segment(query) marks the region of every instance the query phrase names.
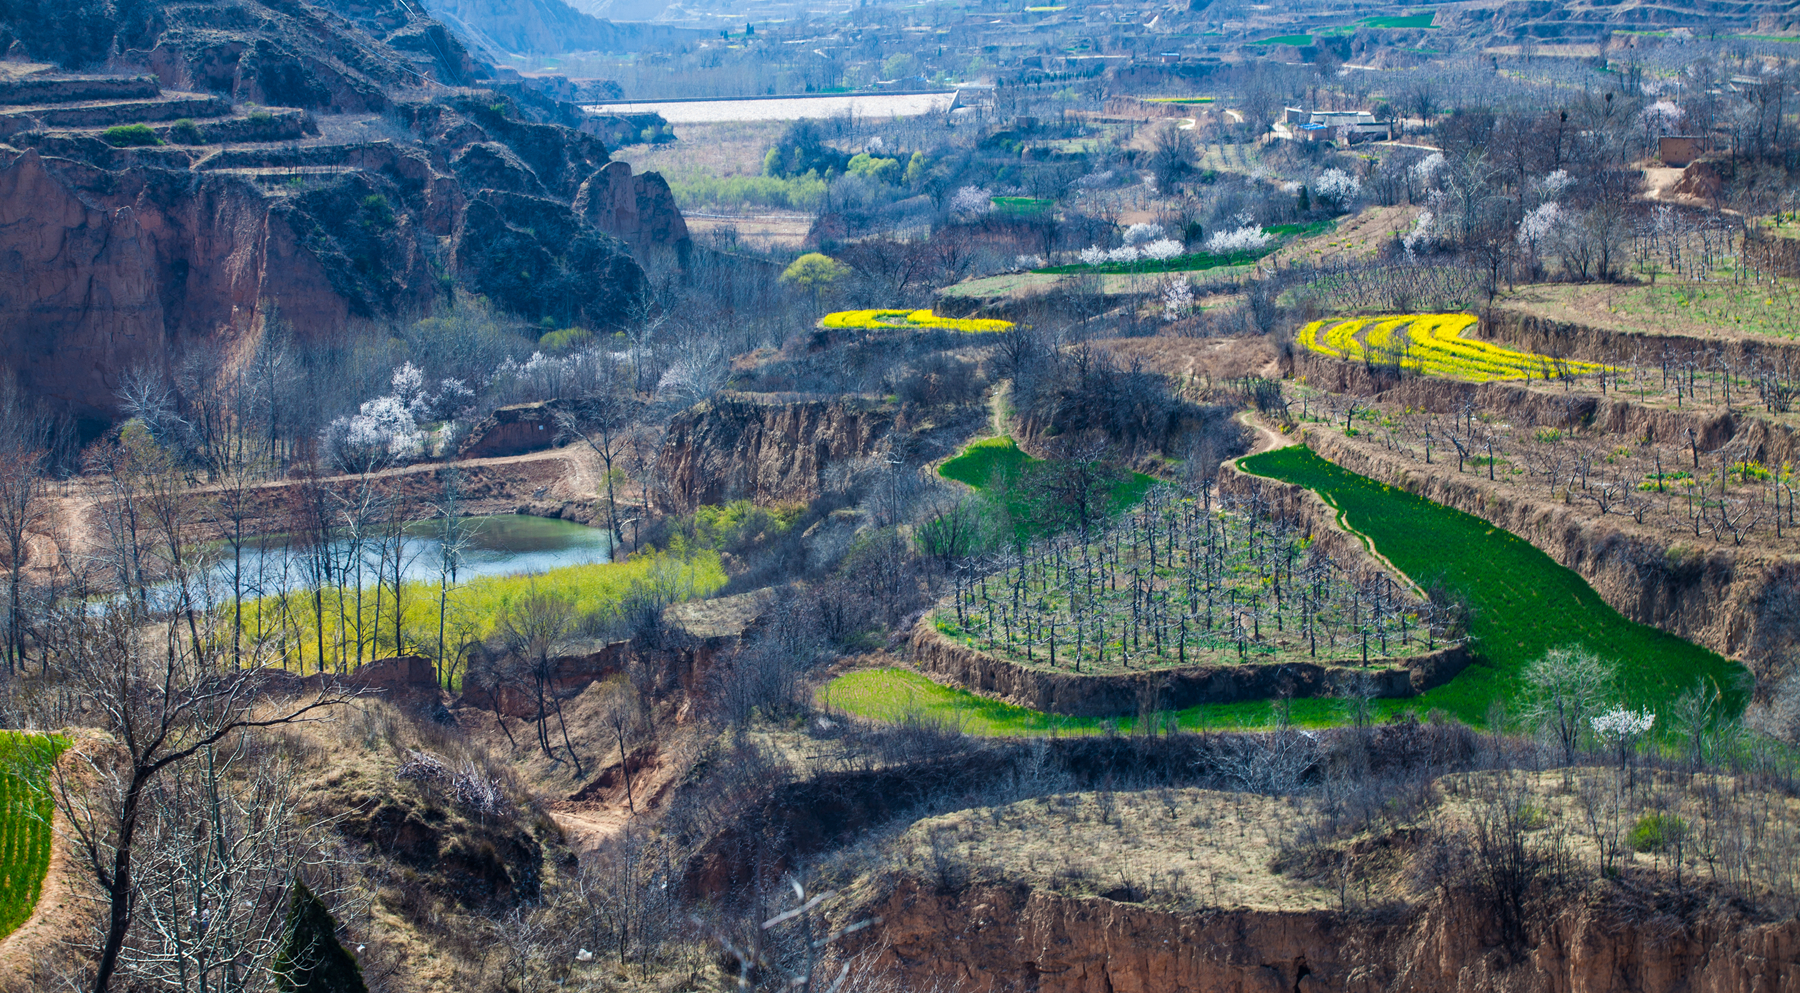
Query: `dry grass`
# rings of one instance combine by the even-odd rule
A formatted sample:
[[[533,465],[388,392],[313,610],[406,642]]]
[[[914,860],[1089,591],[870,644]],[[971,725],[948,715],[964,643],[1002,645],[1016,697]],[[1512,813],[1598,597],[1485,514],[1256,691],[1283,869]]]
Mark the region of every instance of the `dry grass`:
[[[1275,352],[1267,335],[1241,338],[1205,338],[1201,339],[1158,337],[1094,340],[1093,348],[1105,350],[1124,366],[1139,360],[1144,370],[1170,376],[1183,383],[1205,383],[1250,375],[1275,376]]]
[[[1277,265],[1297,264],[1329,264],[1365,261],[1375,257],[1383,245],[1410,228],[1414,223],[1421,208],[1411,206],[1368,207],[1356,215],[1340,218],[1332,229],[1307,238],[1300,239],[1282,248],[1272,256]]]
[[[1296,798],[1193,789],[1063,794],[959,812],[916,822],[893,846],[888,866],[944,890],[985,883],[1019,884],[1076,898],[1101,897],[1177,911],[1209,909],[1300,912],[1394,906],[1426,900],[1439,885],[1470,886],[1483,863],[1477,832],[1517,832],[1538,888],[1581,887],[1596,879],[1625,879],[1632,885],[1736,897],[1768,913],[1790,914],[1800,887],[1800,802],[1778,788],[1735,776],[1601,765],[1531,771],[1507,769],[1446,775],[1426,784],[1373,786],[1356,775],[1337,776]]]
[[[626,146],[612,151],[612,159],[628,162],[635,173],[657,171],[670,178],[691,173],[701,173],[716,176],[761,175],[766,151],[774,145],[788,124],[780,121],[757,121],[683,124],[678,127],[679,140],[670,143]]]
[[[918,822],[895,844],[894,861],[907,872],[943,886],[989,879],[1017,882],[1075,897],[1099,896],[1184,909],[1208,907],[1260,910],[1310,910],[1331,907],[1331,892],[1311,882],[1277,874],[1271,867],[1300,819],[1304,802],[1285,798],[1196,789],[1170,789],[1144,792],[1062,794],[996,807],[976,808]]]
[[[800,249],[815,219],[807,214],[758,214],[738,216],[686,213],[684,218],[692,237],[704,244],[713,244],[725,249],[742,248],[760,252]]]
[[[1678,335],[1717,340],[1752,340],[1786,342],[1800,337],[1800,282],[1781,278],[1773,284],[1742,284],[1724,281],[1699,284],[1665,278],[1654,285],[1592,284],[1541,284],[1522,286],[1499,305],[1505,309],[1540,318],[1641,335]]]

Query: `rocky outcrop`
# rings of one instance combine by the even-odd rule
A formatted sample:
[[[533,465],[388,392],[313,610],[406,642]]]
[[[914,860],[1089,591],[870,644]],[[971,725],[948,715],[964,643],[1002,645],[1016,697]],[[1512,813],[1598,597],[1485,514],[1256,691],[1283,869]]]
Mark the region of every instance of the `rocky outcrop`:
[[[544,685],[544,706],[553,707],[553,699],[567,699],[578,694],[592,683],[620,674],[632,655],[632,641],[621,641],[598,646],[592,651],[563,655],[552,659],[553,673]],[[538,715],[539,703],[528,680],[485,681],[471,676],[465,680],[463,693],[457,702],[457,706],[470,706],[520,718],[533,718]],[[491,671],[494,660],[486,657],[486,649],[478,646],[468,656],[469,671]]]
[[[457,452],[461,458],[480,458],[515,455],[551,447],[556,438],[558,430],[553,409],[548,402],[503,406],[473,426]]]
[[[580,110],[534,94],[523,102],[502,94],[426,91],[424,82],[468,83],[472,64],[453,40],[424,64],[391,44],[412,37],[428,47],[442,28],[399,0],[344,0],[339,12],[302,5],[146,5],[127,0],[101,12],[73,0],[30,4],[0,0],[0,45],[74,68],[101,59],[145,72],[115,76],[63,72],[48,63],[20,68],[0,90],[0,201],[0,253],[10,277],[0,284],[0,357],[30,394],[73,416],[89,438],[114,419],[120,378],[132,369],[179,368],[196,354],[224,372],[250,355],[277,314],[300,347],[335,341],[353,322],[399,320],[433,313],[459,284],[528,319],[603,328],[619,324],[643,294],[644,273],[613,229],[649,246],[686,246],[685,224],[661,180],[612,169],[602,140],[559,120]],[[398,126],[376,141],[320,138],[308,111],[384,110]],[[104,127],[147,121],[166,145],[118,149],[105,140]],[[629,215],[573,205],[585,188],[630,204]],[[287,104],[248,112],[232,99]]]
[[[11,276],[0,283],[0,361],[18,373],[22,388],[83,419],[110,420],[119,378],[132,368],[157,366],[192,348],[232,355],[259,332],[265,307],[278,303],[302,339],[345,326],[352,303],[336,290],[317,253],[306,249],[294,215],[271,211],[262,194],[237,176],[173,176],[150,170],[111,173],[78,163],[0,147],[0,256]],[[402,270],[423,270],[422,262],[401,260]]]
[[[1139,673],[1091,675],[1028,668],[957,643],[937,631],[929,614],[916,624],[909,643],[908,660],[918,670],[938,681],[985,696],[1044,712],[1076,716],[1117,717],[1152,710],[1178,710],[1202,704],[1271,699],[1284,694],[1302,698],[1346,695],[1354,690],[1380,698],[1408,697],[1448,681],[1468,664],[1465,647],[1456,645],[1415,657],[1384,659],[1370,667],[1324,664],[1303,661],[1249,665],[1217,665],[1162,668]]]
[[[1076,898],[1020,885],[985,885],[947,892],[913,878],[903,878],[885,896],[856,912],[881,922],[852,943],[873,950],[876,970],[890,970],[910,989],[937,985],[977,993],[1022,989],[1048,993],[1327,993],[1683,993],[1696,990],[1800,990],[1800,921],[1757,922],[1725,909],[1691,919],[1636,914],[1606,898],[1605,883],[1569,902],[1535,933],[1527,960],[1517,964],[1487,940],[1495,929],[1491,911],[1462,894],[1450,894],[1418,909],[1389,908],[1381,912],[1292,912],[1220,908],[1181,913],[1099,897]]]
[[[660,513],[685,513],[700,505],[747,499],[759,502],[810,500],[822,491],[828,469],[874,455],[893,428],[897,409],[886,402],[852,397],[829,400],[790,400],[766,395],[725,392],[676,416],[670,425],[658,462],[651,497]]]
[[[584,181],[575,198],[574,207],[577,214],[597,229],[620,238],[637,250],[670,250],[685,254],[691,247],[689,232],[666,182],[659,173],[632,174],[629,162],[613,162]]]

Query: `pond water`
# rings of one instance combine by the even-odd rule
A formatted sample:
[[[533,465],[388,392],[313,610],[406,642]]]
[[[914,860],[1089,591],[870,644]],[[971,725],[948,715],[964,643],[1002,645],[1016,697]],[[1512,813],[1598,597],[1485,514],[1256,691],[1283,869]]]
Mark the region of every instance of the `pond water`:
[[[594,528],[563,520],[522,515],[494,515],[459,519],[457,529],[462,547],[454,550],[454,579],[459,582],[483,576],[512,575],[542,572],[567,566],[610,562],[610,536],[604,528]],[[243,549],[241,563],[243,585],[266,594],[309,588],[318,566],[309,550],[294,547],[289,535],[261,536]],[[405,578],[437,582],[445,554],[441,522],[425,521],[410,526],[400,551]],[[373,583],[377,570],[383,568],[384,551],[378,539],[367,540],[360,546],[342,537],[331,544],[329,558],[333,572],[352,576],[360,568],[366,585]],[[214,572],[215,581],[230,587],[236,564],[230,545],[216,546],[221,559]],[[387,546],[385,571],[392,574],[392,545]]]

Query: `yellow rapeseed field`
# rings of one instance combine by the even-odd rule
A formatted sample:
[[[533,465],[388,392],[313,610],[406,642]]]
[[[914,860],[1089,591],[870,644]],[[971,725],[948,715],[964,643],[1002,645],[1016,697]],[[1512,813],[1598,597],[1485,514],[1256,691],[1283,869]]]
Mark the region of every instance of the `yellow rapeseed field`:
[[[877,329],[904,328],[942,328],[970,332],[991,332],[1008,330],[1014,326],[1012,322],[995,319],[963,319],[938,316],[928,309],[910,311],[902,309],[875,309],[836,312],[826,315],[820,325],[826,328],[854,328]]]
[[[1557,378],[1603,372],[1609,367],[1593,363],[1555,358],[1461,337],[1479,321],[1474,315],[1453,313],[1449,314],[1416,314],[1313,321],[1302,328],[1297,336],[1299,343],[1313,352],[1350,361],[1396,362],[1403,368],[1434,376],[1478,382],[1496,380]]]

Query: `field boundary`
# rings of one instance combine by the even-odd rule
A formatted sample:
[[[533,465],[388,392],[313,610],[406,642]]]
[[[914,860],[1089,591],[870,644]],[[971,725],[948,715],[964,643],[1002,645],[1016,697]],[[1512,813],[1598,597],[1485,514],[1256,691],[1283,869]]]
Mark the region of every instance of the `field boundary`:
[[[960,688],[980,696],[1047,713],[1085,717],[1106,717],[1161,710],[1181,710],[1200,705],[1272,699],[1285,693],[1297,698],[1360,695],[1388,699],[1409,697],[1450,679],[1468,663],[1467,649],[1459,644],[1416,656],[1385,659],[1368,667],[1302,662],[1157,668],[1138,673],[1093,675],[1035,670],[955,642],[936,629],[932,614],[927,614],[915,625],[908,645],[908,660],[916,671],[942,685]]]
[[[101,903],[84,890],[82,870],[73,843],[67,818],[59,803],[52,814],[50,861],[32,913],[18,928],[0,940],[0,993],[21,993],[49,988],[56,977],[49,970],[52,964],[64,964],[102,912]],[[73,734],[67,729],[59,732],[72,740],[57,758],[57,768],[73,789],[91,785],[95,766],[102,764],[113,747],[109,738],[89,732]]]

